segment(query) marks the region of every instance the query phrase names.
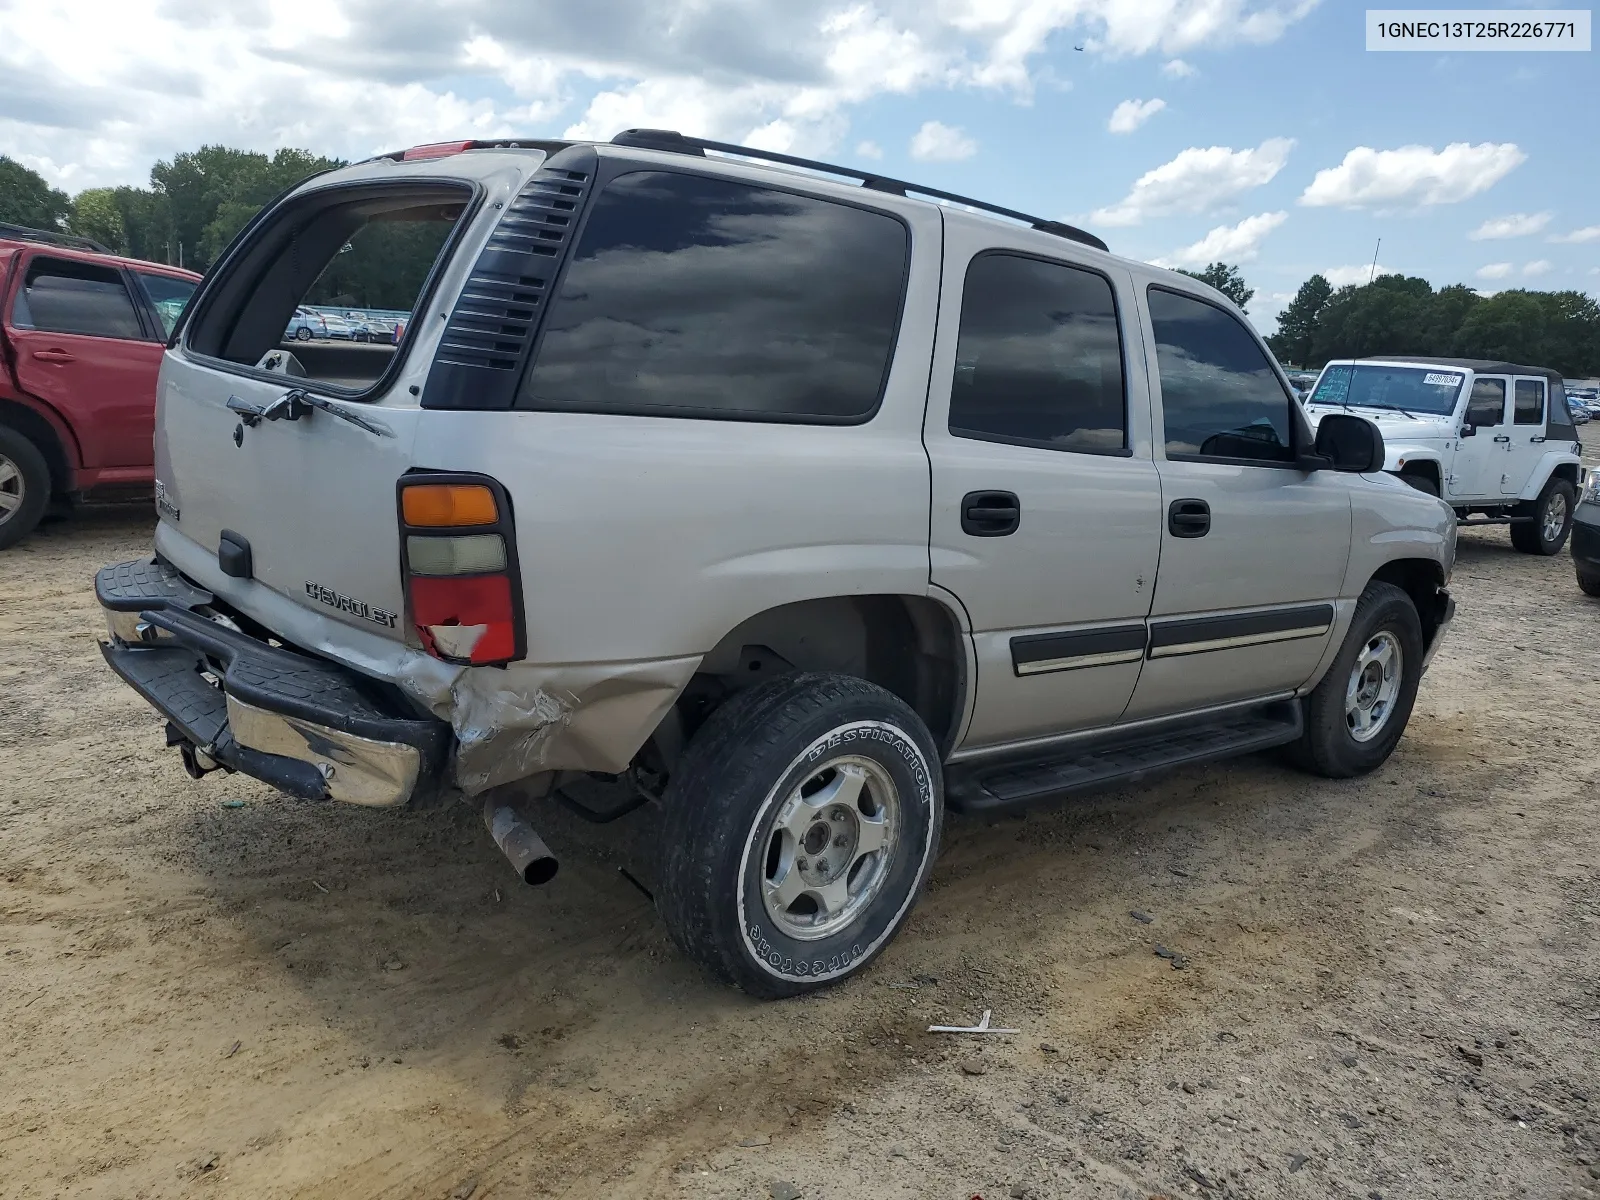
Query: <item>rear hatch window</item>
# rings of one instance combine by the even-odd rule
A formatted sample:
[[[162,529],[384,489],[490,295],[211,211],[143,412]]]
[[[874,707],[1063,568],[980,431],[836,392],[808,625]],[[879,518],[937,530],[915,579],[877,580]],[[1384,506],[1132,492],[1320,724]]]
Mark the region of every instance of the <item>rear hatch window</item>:
[[[268,371],[353,396],[373,391],[403,348],[411,320],[473,196],[465,184],[421,183],[404,186],[349,187],[304,193],[273,214],[266,227],[248,236],[216,287],[206,292],[185,343],[190,351],[248,371]]]

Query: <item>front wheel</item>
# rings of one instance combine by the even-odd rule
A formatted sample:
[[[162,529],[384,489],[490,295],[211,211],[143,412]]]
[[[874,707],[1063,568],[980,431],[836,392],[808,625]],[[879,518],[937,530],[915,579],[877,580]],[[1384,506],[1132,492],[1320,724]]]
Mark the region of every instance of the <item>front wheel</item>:
[[[1580,567],[1577,570],[1577,581],[1580,588],[1585,594],[1591,597],[1600,597],[1600,573]]]
[[[1551,556],[1559,553],[1568,538],[1575,504],[1575,489],[1567,479],[1556,477],[1549,481],[1534,504],[1534,520],[1511,525],[1511,540],[1515,549],[1524,553]]]
[[[878,686],[850,676],[802,673],[776,679],[740,693],[717,710],[692,739],[666,791],[657,907],[679,947],[714,974],[759,998],[799,995],[853,976],[874,959],[901,928],[932,870],[943,813],[943,787],[937,750],[925,725],[903,701]]]
[[[1343,645],[1331,668],[1305,701],[1305,731],[1290,748],[1291,759],[1304,769],[1327,778],[1346,778],[1369,773],[1387,760],[1404,731],[1415,700],[1424,653],[1420,620],[1410,596],[1394,585],[1374,581],[1362,592]]]

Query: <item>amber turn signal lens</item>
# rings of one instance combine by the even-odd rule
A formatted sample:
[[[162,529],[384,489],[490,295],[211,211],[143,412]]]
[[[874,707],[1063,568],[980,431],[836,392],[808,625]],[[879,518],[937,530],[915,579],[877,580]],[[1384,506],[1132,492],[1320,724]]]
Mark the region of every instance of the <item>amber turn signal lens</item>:
[[[481,485],[430,484],[407,486],[402,492],[402,509],[405,522],[412,527],[456,527],[494,524],[498,518],[494,496],[489,488]]]

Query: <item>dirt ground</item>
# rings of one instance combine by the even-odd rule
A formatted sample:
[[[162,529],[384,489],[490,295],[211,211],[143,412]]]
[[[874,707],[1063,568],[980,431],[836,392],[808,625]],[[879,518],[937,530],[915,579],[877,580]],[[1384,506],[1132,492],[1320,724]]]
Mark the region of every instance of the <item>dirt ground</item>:
[[[0,562],[0,1197],[691,1197],[841,1200],[996,1197],[1580,1197],[1600,1186],[1600,805],[1591,717],[1600,707],[1599,605],[1576,590],[1570,559],[1516,555],[1503,528],[1465,531],[1454,582],[1460,617],[1423,686],[1409,732],[1388,766],[1362,782],[1317,782],[1261,758],[1180,773],[1151,788],[996,823],[952,819],[930,892],[902,936],[863,978],[816,998],[764,1005],[707,982],[672,949],[646,898],[614,868],[595,832],[552,819],[546,833],[566,865],[547,889],[521,886],[467,808],[398,813],[300,804],[241,777],[187,778],[156,717],[101,662],[92,570],[146,551],[151,521],[124,510],[49,526]],[[1019,1035],[982,1040],[925,1033],[928,1023],[970,1023],[986,1008]],[[1175,971],[1157,943],[1189,960]]]

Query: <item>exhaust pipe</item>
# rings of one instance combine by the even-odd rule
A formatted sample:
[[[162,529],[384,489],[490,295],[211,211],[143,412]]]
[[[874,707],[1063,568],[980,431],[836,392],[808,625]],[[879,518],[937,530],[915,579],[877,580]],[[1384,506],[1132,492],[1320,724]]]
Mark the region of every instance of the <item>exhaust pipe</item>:
[[[555,877],[559,868],[558,861],[526,819],[509,803],[491,795],[484,800],[483,819],[493,840],[527,884],[535,886],[545,884]]]

